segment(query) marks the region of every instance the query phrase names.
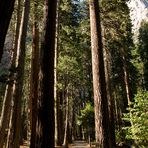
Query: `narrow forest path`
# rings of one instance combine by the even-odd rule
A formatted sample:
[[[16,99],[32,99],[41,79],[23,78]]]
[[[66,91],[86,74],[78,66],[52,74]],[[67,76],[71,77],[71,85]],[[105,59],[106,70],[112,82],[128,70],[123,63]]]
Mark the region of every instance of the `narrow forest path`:
[[[70,145],[69,148],[90,148],[89,144],[85,141],[74,141],[73,144]]]

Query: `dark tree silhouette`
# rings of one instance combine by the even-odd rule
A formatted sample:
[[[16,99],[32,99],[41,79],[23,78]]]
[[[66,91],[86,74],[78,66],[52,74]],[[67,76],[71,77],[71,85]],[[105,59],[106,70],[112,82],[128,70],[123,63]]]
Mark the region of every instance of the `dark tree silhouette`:
[[[45,23],[44,32],[44,36],[41,49],[42,54],[41,61],[41,70],[42,76],[40,79],[40,91],[39,98],[37,106],[38,110],[37,120],[36,143],[36,148],[54,148],[54,129],[55,131],[54,122],[55,118],[54,117],[54,58],[55,40],[56,20],[56,11],[57,1],[55,0],[45,0],[45,20],[44,25]]]

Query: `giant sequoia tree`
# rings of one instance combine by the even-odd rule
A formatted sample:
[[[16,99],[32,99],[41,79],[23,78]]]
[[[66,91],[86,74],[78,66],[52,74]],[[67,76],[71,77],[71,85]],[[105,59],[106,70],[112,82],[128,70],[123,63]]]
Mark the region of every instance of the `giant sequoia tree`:
[[[42,78],[40,80],[40,87],[41,91],[38,102],[38,110],[37,121],[36,142],[35,147],[38,148],[42,148],[40,147],[46,148],[51,147],[49,148],[54,148],[54,56],[55,42],[55,38],[56,18],[56,9],[57,1],[55,0],[45,0],[45,19],[44,36],[41,49],[42,50],[41,65]]]
[[[108,106],[106,89],[105,77],[104,66],[103,54],[102,43],[101,30],[100,19],[99,8],[99,4],[98,0],[89,0],[90,14],[91,35],[92,57],[92,62],[93,82],[94,95],[95,117],[95,123],[96,137],[97,147],[99,147],[108,148],[112,146],[109,143],[109,128],[108,121],[109,123]]]
[[[3,50],[5,39],[9,24],[12,14],[14,8],[14,4],[15,0],[0,0],[0,62],[2,57],[3,51]]]

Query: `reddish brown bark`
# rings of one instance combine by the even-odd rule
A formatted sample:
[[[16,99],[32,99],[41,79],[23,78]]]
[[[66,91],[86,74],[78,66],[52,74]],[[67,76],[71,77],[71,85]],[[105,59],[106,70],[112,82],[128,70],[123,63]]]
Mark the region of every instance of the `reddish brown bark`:
[[[30,95],[31,97],[30,99],[31,103],[31,110],[30,108],[31,112],[31,141],[30,148],[35,148],[36,131],[37,112],[37,107],[38,93],[38,89],[39,73],[39,30],[37,22],[38,21],[37,10],[37,3],[35,0],[34,5],[34,9],[33,26],[33,37],[32,52],[32,56],[31,73],[31,84],[29,85],[33,86],[31,88],[31,93],[30,91],[31,95]]]
[[[114,122],[115,118],[115,100],[113,96],[111,82],[111,69],[112,59],[111,54],[106,45],[105,39],[106,37],[106,31],[104,27],[103,28],[103,40],[104,56],[105,70],[106,86],[107,95],[108,101],[109,115],[109,119],[110,135],[110,146],[115,147],[116,147],[115,131],[115,120]]]
[[[26,47],[26,43],[27,29],[29,17],[30,4],[30,0],[24,0],[24,6],[23,10],[21,23],[20,28],[18,44],[18,48],[19,54],[16,56],[18,56],[16,64],[17,68],[17,76],[15,85],[14,96],[14,103],[12,119],[12,127],[13,131],[11,147],[14,148],[18,148],[19,146],[21,122],[20,123],[21,117],[21,100],[23,92],[23,81],[24,73],[25,59]]]
[[[56,19],[56,9],[57,1],[55,0],[45,0],[45,22],[44,33],[45,33],[42,45],[41,70],[42,76],[40,82],[41,80],[40,87],[40,96],[38,100],[38,109],[36,133],[36,148],[54,148],[54,134],[55,130],[54,121],[55,120],[54,115],[54,65],[55,39]]]
[[[97,147],[108,148],[110,147],[109,142],[109,119],[108,104],[106,88],[105,77],[104,66],[103,53],[102,44],[101,27],[100,22],[99,5],[99,1],[97,0],[89,0],[90,14],[90,19],[91,33],[91,37],[92,57],[92,62],[93,82],[94,96],[95,116],[95,125],[96,137]]]

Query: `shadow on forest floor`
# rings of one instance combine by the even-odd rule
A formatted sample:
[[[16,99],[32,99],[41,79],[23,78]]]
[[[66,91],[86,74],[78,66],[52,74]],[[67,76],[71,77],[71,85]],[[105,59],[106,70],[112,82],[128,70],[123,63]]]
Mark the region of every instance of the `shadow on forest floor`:
[[[74,141],[73,143],[68,146],[68,148],[90,148],[95,148],[95,146],[91,146],[91,147],[89,145],[86,141]],[[20,146],[20,148],[30,148],[27,146]],[[61,146],[57,146],[54,148],[64,148]]]

